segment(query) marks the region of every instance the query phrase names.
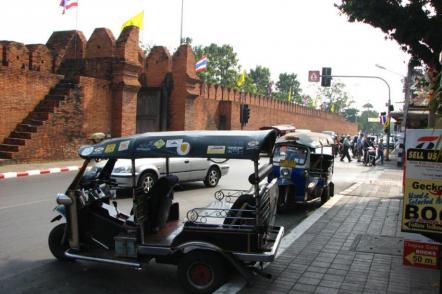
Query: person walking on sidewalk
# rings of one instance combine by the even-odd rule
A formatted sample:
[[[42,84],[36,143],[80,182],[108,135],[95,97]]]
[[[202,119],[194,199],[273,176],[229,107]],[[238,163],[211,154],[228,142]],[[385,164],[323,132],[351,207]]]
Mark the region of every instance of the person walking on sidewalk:
[[[350,162],[352,161],[350,156],[349,153],[349,149],[351,144],[350,142],[351,138],[348,134],[348,136],[346,136],[343,142],[343,151],[341,156],[340,161],[343,161],[346,156],[348,160],[348,162]]]
[[[384,145],[383,140],[381,137],[379,144],[378,143],[377,153],[376,162],[379,158],[382,166],[384,162]]]

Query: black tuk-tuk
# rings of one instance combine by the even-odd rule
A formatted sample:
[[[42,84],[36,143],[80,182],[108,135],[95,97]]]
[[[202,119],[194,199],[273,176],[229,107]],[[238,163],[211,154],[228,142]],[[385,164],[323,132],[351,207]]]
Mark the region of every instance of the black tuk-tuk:
[[[283,227],[273,226],[278,194],[276,180],[269,182],[265,180],[271,171],[271,162],[258,167],[259,154],[271,154],[275,139],[275,133],[271,131],[183,131],[149,133],[107,140],[94,145],[80,147],[79,155],[86,160],[66,192],[57,196],[57,210],[60,214],[53,221],[65,218],[66,222],[56,226],[49,234],[49,247],[54,256],[61,261],[74,260],[84,260],[140,268],[152,259],[158,262],[178,265],[178,278],[190,292],[210,293],[223,283],[229,268],[235,268],[248,282],[254,272],[267,277],[262,271],[263,262],[273,262],[284,231]],[[179,221],[179,203],[173,203],[173,189],[178,180],[176,176],[170,175],[160,178],[148,193],[138,189],[135,180],[135,159],[149,157],[164,158],[168,167],[169,158],[179,156],[253,160],[255,172],[247,178],[253,187],[248,191],[233,190],[217,191],[216,195],[225,194],[234,199],[214,208],[196,208],[189,211],[185,222]],[[112,201],[115,182],[110,178],[116,159],[132,159],[132,189],[133,207],[131,213],[124,213],[118,210],[116,202]],[[104,167],[94,168],[94,163],[101,160],[106,162]]]
[[[295,132],[287,134],[279,138],[276,142],[273,153],[273,171],[269,178],[271,180],[277,179],[279,188],[278,209],[282,211],[292,204],[297,203],[307,203],[320,199],[322,203],[326,202],[330,196],[334,196],[334,185],[332,181],[334,162],[333,150],[332,149],[334,143],[332,137],[328,135],[314,132]]]

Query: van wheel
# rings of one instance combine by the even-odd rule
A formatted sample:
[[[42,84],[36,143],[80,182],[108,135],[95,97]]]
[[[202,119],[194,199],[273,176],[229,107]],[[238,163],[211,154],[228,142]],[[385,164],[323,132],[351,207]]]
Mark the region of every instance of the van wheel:
[[[226,269],[224,260],[219,255],[215,253],[203,251],[192,251],[182,257],[178,265],[178,277],[183,286],[191,293],[212,293],[224,283],[226,279]]]
[[[62,223],[53,228],[50,233],[48,238],[48,242],[49,248],[54,257],[55,257],[60,261],[71,261],[74,259],[69,258],[64,255],[65,251],[69,249],[69,244],[67,238],[63,241],[63,237],[65,232],[66,224]]]
[[[326,186],[323,190],[321,196],[321,204],[323,204],[329,200],[330,199],[329,186]]]
[[[217,167],[211,167],[208,172],[206,177],[204,181],[205,186],[208,187],[216,187],[220,179],[221,175]]]

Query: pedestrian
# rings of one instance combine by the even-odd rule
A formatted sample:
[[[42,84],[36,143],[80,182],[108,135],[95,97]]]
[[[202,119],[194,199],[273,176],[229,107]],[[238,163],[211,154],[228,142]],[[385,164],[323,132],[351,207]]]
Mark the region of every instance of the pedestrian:
[[[352,137],[348,136],[344,138],[343,143],[343,149],[342,154],[340,160],[341,161],[343,161],[346,156],[347,158],[349,163],[350,162],[352,161],[350,156],[349,153],[351,138]]]
[[[379,143],[378,146],[377,151],[377,155],[376,160],[380,159],[381,165],[383,165],[384,159],[384,148],[383,139],[381,138]]]
[[[357,162],[361,162],[361,158],[363,153],[363,139],[364,137],[362,133],[358,136],[357,141]]]

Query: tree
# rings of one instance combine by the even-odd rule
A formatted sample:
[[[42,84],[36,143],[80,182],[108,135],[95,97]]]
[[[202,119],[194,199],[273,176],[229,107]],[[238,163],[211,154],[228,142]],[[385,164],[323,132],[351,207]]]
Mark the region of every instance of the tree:
[[[197,61],[203,56],[207,56],[208,60],[207,70],[203,72],[198,73],[198,76],[209,83],[218,84],[231,88],[236,88],[236,82],[240,68],[238,64],[237,54],[234,51],[230,45],[222,45],[221,47],[213,43],[206,47],[198,46],[194,47],[193,52]]]
[[[331,87],[318,87],[318,96],[325,98],[327,105],[328,105],[327,110],[336,113],[341,113],[353,103],[350,99],[349,95],[345,90],[345,84],[338,81],[332,84]]]
[[[358,119],[358,116],[359,110],[355,108],[346,108],[343,113],[346,120],[351,122],[355,122],[356,123]]]
[[[268,87],[271,82],[270,71],[268,68],[258,65],[255,69],[251,69],[249,73],[249,76],[255,85],[256,87],[257,94],[263,95],[266,96],[268,95]]]
[[[358,120],[358,126],[360,130],[364,133],[379,133],[383,132],[383,125],[377,122],[368,122],[368,118],[371,117],[379,117],[379,113],[375,111],[370,110],[366,110],[361,113],[361,115]]]
[[[301,94],[302,90],[300,88],[300,83],[297,79],[297,75],[293,73],[289,74],[290,73],[282,73],[279,75],[279,79],[276,85],[276,91],[275,96],[277,99],[287,101],[289,94],[288,96],[290,89],[292,92],[292,100],[298,103],[302,103]]]
[[[366,108],[367,111],[371,111],[369,110],[373,108],[373,105],[371,103],[367,103],[365,104],[361,107]]]
[[[360,0],[342,0],[342,4],[335,4],[342,14],[347,15],[350,22],[360,21],[369,24],[374,27],[379,28],[386,34],[388,38],[396,40],[401,46],[402,49],[412,55],[414,59],[421,61],[440,72],[441,66],[438,62],[438,55],[442,48],[442,0],[411,0],[407,1],[399,0],[378,0],[374,1]]]

